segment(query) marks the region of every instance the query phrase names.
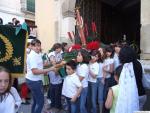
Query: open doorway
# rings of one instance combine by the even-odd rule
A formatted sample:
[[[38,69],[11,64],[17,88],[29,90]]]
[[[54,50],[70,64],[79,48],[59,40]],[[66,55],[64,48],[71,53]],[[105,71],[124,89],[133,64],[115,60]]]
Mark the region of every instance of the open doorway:
[[[126,40],[129,44],[133,44],[133,46],[137,46],[137,48],[140,48],[140,30],[141,26],[140,21],[141,0],[86,0],[88,1],[82,0],[76,0],[76,6],[79,6],[80,8],[81,16],[83,17],[84,23],[85,25],[86,23],[88,27],[88,31],[89,35],[92,35],[91,24],[94,21],[96,23],[97,31],[99,37],[98,37],[103,43],[108,44],[123,40],[123,37],[127,39]],[[140,52],[139,49],[138,52]]]
[[[114,42],[123,40],[123,38],[126,38],[126,41],[130,44],[134,44],[139,47],[140,47],[140,26],[141,28],[140,19],[140,8],[141,4],[140,0],[107,0],[107,3],[106,0],[102,0],[101,5],[101,36],[102,36],[101,40],[106,43],[112,43]]]

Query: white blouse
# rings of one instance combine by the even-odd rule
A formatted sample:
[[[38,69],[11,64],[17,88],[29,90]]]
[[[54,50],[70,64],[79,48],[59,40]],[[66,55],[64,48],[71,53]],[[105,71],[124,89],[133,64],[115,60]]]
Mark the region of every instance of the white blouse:
[[[7,97],[0,103],[0,112],[3,113],[16,113],[18,110],[21,104],[21,102],[22,102],[20,97],[17,91],[14,87],[11,87],[11,91],[10,89],[11,94],[10,92]]]

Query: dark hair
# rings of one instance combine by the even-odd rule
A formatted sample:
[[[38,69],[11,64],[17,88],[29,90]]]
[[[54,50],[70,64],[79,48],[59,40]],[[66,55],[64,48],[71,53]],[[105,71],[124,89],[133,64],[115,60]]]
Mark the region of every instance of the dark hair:
[[[12,21],[17,20],[16,18],[12,18]]]
[[[116,42],[114,45],[114,47],[117,47],[122,48],[123,46],[123,44],[119,42]]]
[[[79,51],[78,49],[78,54],[80,52],[83,58],[82,64],[83,63],[84,63],[88,64],[91,59],[90,55],[88,51],[84,49],[80,49]]]
[[[3,19],[1,17],[0,19],[0,25],[4,24],[3,23]]]
[[[31,45],[34,46],[36,45],[34,44],[40,44],[41,46],[41,41],[37,39],[33,39],[31,42]]]
[[[15,25],[21,24],[20,23],[20,21],[18,20],[16,20]]]
[[[114,56],[114,50],[112,46],[109,46],[105,48],[105,54],[107,52],[111,52],[112,53],[110,57],[113,58]]]
[[[65,50],[65,46],[69,45],[65,42],[62,42],[62,50],[64,51]]]
[[[68,45],[66,42],[62,42],[62,46],[64,47]]]
[[[69,66],[74,70],[77,68],[77,63],[73,60],[71,60],[67,62],[66,65]]]
[[[98,55],[98,50],[93,50],[90,52],[91,56],[95,56]]]
[[[98,61],[96,62],[100,63],[101,61],[101,64],[104,60],[104,59],[100,52],[98,50]]]
[[[121,49],[119,53],[119,59],[122,64],[132,62],[135,60],[136,60],[136,54],[134,50],[130,47],[129,46],[125,46],[122,48]]]
[[[116,77],[120,78],[120,75],[123,68],[123,65],[119,65],[115,70],[114,72],[114,76],[118,76]]]
[[[7,96],[6,94],[8,91],[9,93],[12,85],[12,78],[11,74],[9,70],[2,66],[0,66],[0,72],[5,72],[9,74],[9,84],[6,90],[3,94],[0,94],[0,102],[2,102]]]
[[[54,49],[54,51],[59,48],[62,48],[62,45],[59,43],[55,43],[52,48],[53,51]]]

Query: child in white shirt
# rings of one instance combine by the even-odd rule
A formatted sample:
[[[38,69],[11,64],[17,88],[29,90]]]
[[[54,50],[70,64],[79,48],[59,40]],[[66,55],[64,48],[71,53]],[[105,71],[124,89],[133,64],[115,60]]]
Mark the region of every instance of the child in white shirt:
[[[76,113],[79,108],[77,108],[78,106],[78,99],[82,90],[82,85],[79,79],[78,75],[76,75],[76,72],[75,74],[77,63],[76,65],[75,61],[72,60],[67,63],[66,64],[66,71],[68,75],[64,80],[62,91],[62,95],[66,97],[67,102],[69,109],[69,113]]]
[[[95,50],[91,52],[91,59],[89,63],[89,74],[88,78],[89,76],[88,91],[88,105],[92,104],[92,109],[89,111],[92,111],[92,113],[97,113],[97,104],[96,106],[97,98],[97,87],[98,89],[97,84],[97,78],[99,71],[99,65],[97,61],[98,59],[98,52],[99,51]]]

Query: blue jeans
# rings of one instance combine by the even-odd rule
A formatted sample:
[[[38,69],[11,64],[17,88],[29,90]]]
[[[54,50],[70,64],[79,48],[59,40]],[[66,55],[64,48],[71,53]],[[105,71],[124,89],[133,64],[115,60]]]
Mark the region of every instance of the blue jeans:
[[[103,98],[104,84],[102,82],[102,78],[97,78],[97,82],[98,90],[98,102],[99,104],[103,104]]]
[[[84,87],[86,88],[83,88],[80,96],[80,113],[87,113],[86,107],[85,107],[87,96],[88,91],[88,87]]]
[[[42,81],[32,81],[28,79],[26,79],[26,82],[28,86],[31,91],[32,97],[33,95],[33,102],[32,106],[31,113],[41,113],[44,105],[44,97],[43,86]]]
[[[92,106],[92,110],[89,110],[93,112],[91,113],[97,113],[97,83],[89,82],[88,96],[88,98],[91,98],[89,99],[88,100],[88,104],[90,104]],[[90,101],[93,103],[89,103]],[[88,106],[89,106],[90,105],[88,105]]]
[[[67,102],[68,106],[68,109],[69,113],[78,113],[79,100],[77,98],[76,102],[71,102],[71,98],[66,97]]]

